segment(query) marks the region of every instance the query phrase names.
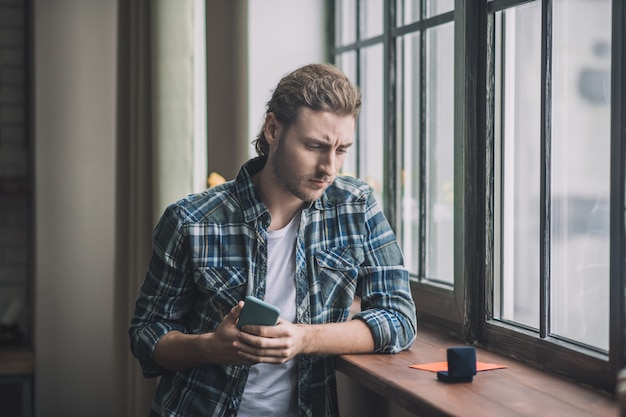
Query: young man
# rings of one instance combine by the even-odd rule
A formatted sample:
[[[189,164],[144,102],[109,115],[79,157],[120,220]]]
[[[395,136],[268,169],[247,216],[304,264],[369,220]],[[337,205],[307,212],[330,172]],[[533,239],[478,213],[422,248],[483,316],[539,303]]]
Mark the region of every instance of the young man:
[[[342,72],[330,65],[312,64],[295,70],[280,81],[268,105],[265,121],[255,144],[260,156],[245,163],[235,180],[186,198],[168,207],[154,230],[154,251],[130,327],[131,348],[147,377],[161,376],[152,410],[152,416],[334,416],[338,415],[333,356],[350,353],[397,353],[410,346],[415,336],[417,323],[406,269],[394,234],[368,186],[357,179],[337,175],[354,140],[355,126],[361,103],[360,93]],[[236,326],[245,295],[253,295],[281,308],[281,317],[276,326]],[[361,311],[348,320],[350,308],[356,295],[361,299]]]

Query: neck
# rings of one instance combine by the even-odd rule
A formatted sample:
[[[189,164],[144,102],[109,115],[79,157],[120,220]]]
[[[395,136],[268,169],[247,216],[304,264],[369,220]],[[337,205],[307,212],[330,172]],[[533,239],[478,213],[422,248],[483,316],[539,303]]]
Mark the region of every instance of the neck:
[[[273,177],[267,166],[252,177],[253,182],[261,200],[267,208],[271,217],[271,222],[269,230],[277,230],[286,226],[297,213],[301,210],[303,203],[300,199],[294,196],[282,188],[275,185],[281,180]]]

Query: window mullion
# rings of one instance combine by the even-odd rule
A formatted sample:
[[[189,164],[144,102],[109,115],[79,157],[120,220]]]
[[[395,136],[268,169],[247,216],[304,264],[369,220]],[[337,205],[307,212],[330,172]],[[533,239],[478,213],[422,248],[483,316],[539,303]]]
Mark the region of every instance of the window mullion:
[[[455,76],[454,159],[455,163],[454,176],[454,229],[454,251],[454,285],[456,302],[462,305],[463,327],[465,341],[471,343],[476,341],[482,330],[482,319],[485,313],[485,226],[485,190],[486,186],[485,169],[485,139],[486,97],[484,93],[486,86],[486,52],[484,46],[486,42],[486,2],[474,2],[456,1],[455,6],[455,70]]]
[[[626,266],[626,229],[624,207],[626,207],[626,77],[626,54],[624,50],[626,46],[626,4],[620,0],[614,0],[612,4],[612,42],[611,75],[611,156],[610,219],[610,322],[609,360],[612,369],[616,371],[626,366]]]
[[[485,64],[485,150],[485,163],[484,167],[485,183],[485,222],[484,226],[485,240],[485,288],[483,296],[485,300],[483,317],[487,320],[494,319],[494,305],[495,291],[501,291],[501,283],[496,283],[496,279],[500,279],[502,273],[496,272],[496,268],[501,269],[501,260],[495,256],[500,251],[495,249],[495,245],[500,243],[500,238],[496,238],[499,228],[496,221],[497,213],[501,213],[501,209],[496,208],[495,194],[496,180],[500,168],[496,167],[496,161],[500,160],[496,155],[496,137],[495,77],[495,14],[487,13],[485,17],[486,21],[485,56],[482,58]],[[479,324],[481,328],[480,335],[484,334],[484,321]]]
[[[396,91],[395,81],[397,72],[396,67],[396,53],[394,39],[391,32],[395,19],[395,2],[385,1],[383,8],[384,17],[383,36],[383,55],[385,59],[383,66],[383,72],[384,86],[383,95],[386,99],[383,110],[383,136],[386,143],[384,148],[386,153],[383,159],[384,171],[389,174],[384,179],[386,186],[385,194],[386,201],[385,205],[387,219],[396,230],[400,228],[398,199],[401,194],[398,173],[399,158],[395,126],[396,117],[395,113]]]
[[[423,243],[419,245],[419,259],[418,274],[420,279],[426,279],[426,230],[427,218],[426,214],[427,208],[427,200],[426,196],[427,188],[427,167],[426,128],[427,117],[426,112],[427,89],[426,76],[426,35],[421,30],[419,40],[419,75],[420,85],[419,90],[420,94],[419,101],[419,165],[420,169],[419,178],[419,240]],[[426,14],[426,3],[422,2],[420,8],[420,22]]]
[[[541,104],[541,180],[540,199],[541,203],[540,220],[540,248],[541,252],[540,263],[540,337],[545,339],[550,333],[550,272],[551,200],[551,110],[552,104],[551,100],[552,56],[552,0],[544,0],[542,4],[542,40],[541,77],[542,81]]]

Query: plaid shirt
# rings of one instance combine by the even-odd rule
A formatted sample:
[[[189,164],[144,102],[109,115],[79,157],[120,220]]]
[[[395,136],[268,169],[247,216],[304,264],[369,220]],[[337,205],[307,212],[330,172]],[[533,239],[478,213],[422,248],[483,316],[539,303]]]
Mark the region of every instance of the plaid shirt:
[[[250,367],[212,364],[177,372],[169,372],[159,367],[153,360],[155,346],[161,337],[173,330],[189,333],[213,332],[232,307],[249,293],[263,299],[266,290],[267,252],[267,232],[271,216],[256,194],[251,178],[266,162],[263,157],[245,163],[236,179],[199,194],[192,195],[168,207],[154,229],[154,250],[145,281],[142,286],[129,332],[132,351],[139,361],[146,377],[161,377],[153,405],[153,416],[236,416]],[[296,245],[296,287],[297,322],[315,324],[346,321],[355,295],[361,296],[362,311],[353,317],[366,322],[374,337],[376,353],[397,353],[410,346],[416,334],[416,316],[403,259],[393,232],[366,184],[354,178],[338,177],[319,199],[303,209]],[[334,364],[333,357],[300,355],[298,359],[298,403],[301,416],[338,416]]]

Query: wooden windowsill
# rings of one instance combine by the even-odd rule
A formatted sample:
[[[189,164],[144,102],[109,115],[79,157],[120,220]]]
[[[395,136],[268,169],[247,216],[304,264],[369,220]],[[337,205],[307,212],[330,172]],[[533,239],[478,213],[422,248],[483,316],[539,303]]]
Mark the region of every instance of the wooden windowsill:
[[[479,372],[471,383],[449,384],[437,381],[436,373],[409,368],[413,364],[445,361],[447,347],[458,346],[459,342],[428,329],[420,329],[417,339],[411,349],[396,355],[343,355],[337,359],[337,370],[359,383],[385,397],[421,417],[458,416],[538,417],[543,416],[618,416],[617,400],[607,394],[595,391],[477,347],[477,361],[506,365],[506,369]]]

